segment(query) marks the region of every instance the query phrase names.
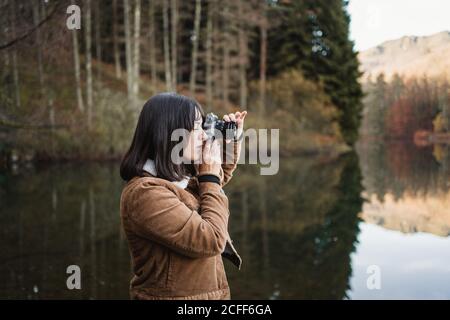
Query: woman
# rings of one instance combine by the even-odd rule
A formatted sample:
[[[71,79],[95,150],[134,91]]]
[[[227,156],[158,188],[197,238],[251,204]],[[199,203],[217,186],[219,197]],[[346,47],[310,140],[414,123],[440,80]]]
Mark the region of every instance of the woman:
[[[229,215],[228,200],[221,188],[230,180],[237,163],[240,150],[240,140],[233,141],[233,162],[221,164],[221,148],[219,143],[207,140],[202,125],[204,115],[201,106],[195,101],[187,97],[173,93],[162,93],[154,96],[145,104],[141,112],[130,148],[123,159],[120,170],[121,176],[127,183],[122,193],[120,206],[122,223],[128,242],[132,260],[133,276],[130,285],[130,295],[132,299],[231,299],[230,292],[221,256],[228,258],[240,269],[242,260],[232,244],[227,228]],[[184,136],[181,152],[182,162],[174,161],[172,150],[181,141],[172,141],[172,133],[177,129],[184,129],[188,134]],[[224,121],[233,121],[237,123],[238,136],[242,137],[243,126],[246,112],[224,115]]]

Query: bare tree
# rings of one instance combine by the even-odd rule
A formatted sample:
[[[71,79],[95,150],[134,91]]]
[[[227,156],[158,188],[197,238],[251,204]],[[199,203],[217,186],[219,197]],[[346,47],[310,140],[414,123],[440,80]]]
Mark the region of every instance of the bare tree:
[[[163,40],[164,52],[165,74],[166,90],[170,92],[172,88],[171,69],[169,41],[169,27],[168,6],[167,1],[169,0],[163,0]]]
[[[17,54],[16,49],[14,46],[11,51],[12,61],[13,75],[13,79],[15,95],[15,104],[17,108],[20,108],[21,106],[20,85],[19,82],[19,73],[17,61]],[[11,29],[11,33],[14,38],[16,37],[16,10],[15,1],[12,1],[8,4],[10,4],[10,11],[11,23],[10,27]]]
[[[213,50],[212,44],[213,34],[213,9],[214,3],[212,0],[208,2],[207,16],[206,35],[206,43],[205,47],[206,53],[206,103],[208,108],[211,108],[212,104],[213,97],[212,82],[212,70],[213,58],[212,54]]]
[[[228,106],[229,98],[229,80],[230,58],[230,49],[229,45],[230,41],[230,32],[229,28],[230,28],[229,24],[225,23],[222,30],[223,34],[222,49],[223,55],[223,59],[222,64],[223,62],[222,77],[222,98],[223,106],[226,107]],[[223,3],[223,18],[227,17],[229,13],[229,3]]]
[[[239,92],[240,100],[240,107],[247,109],[247,98],[248,94],[247,83],[247,75],[248,53],[248,42],[246,30],[246,22],[245,15],[247,11],[244,8],[242,1],[238,1],[239,28],[238,32],[239,50],[239,78],[240,88]]]
[[[219,12],[219,8],[218,2],[213,2],[218,5],[213,5],[214,10],[213,15],[212,24],[213,22],[212,31],[212,66],[211,70],[212,78],[212,93],[213,98],[220,98],[222,95],[222,81],[223,59],[222,49],[224,40],[221,25],[221,15],[223,15],[223,12]]]
[[[156,53],[155,55],[156,48],[155,37],[156,39],[155,30],[155,2],[156,1],[152,0],[150,1],[149,10],[149,25],[150,47],[150,61],[151,77],[152,89],[156,91],[156,82],[157,78],[156,67]]]
[[[82,112],[84,112],[84,104],[82,94],[81,80],[80,69],[79,45],[78,41],[77,30],[75,29],[73,30],[72,31],[72,40],[73,48],[75,76],[76,86],[77,103],[78,109]],[[72,1],[73,4],[76,1]]]
[[[41,33],[39,29],[35,31],[35,37],[37,50],[38,74],[39,82],[41,90],[41,95],[44,99],[45,97],[44,71],[43,64],[43,58],[41,42]],[[33,22],[35,25],[39,23],[40,19],[40,3],[36,2],[32,2],[33,10]]]
[[[58,10],[65,2],[66,1],[54,1],[55,5],[54,5],[52,10],[47,16],[45,13],[45,7],[43,7],[43,16],[46,17],[42,19],[38,24],[33,26],[33,27],[19,35],[18,36],[16,32],[14,32],[12,39],[6,42],[0,43],[0,50],[4,50],[8,48],[13,46],[21,41],[22,41],[34,34],[34,32],[35,32],[44,25],[51,20],[51,19]],[[8,6],[8,3],[6,3],[5,6]],[[14,2],[16,1],[11,1]]]
[[[86,72],[87,82],[86,80],[87,87],[86,91],[87,97],[87,117],[88,129],[91,129],[92,125],[92,117],[93,99],[92,76],[92,29],[92,24],[91,11],[92,7],[91,4],[91,0],[86,0],[85,21],[85,32],[86,54],[85,52],[86,60]]]
[[[118,39],[118,32],[117,28],[118,24],[118,20],[117,11],[118,11],[117,4],[117,0],[113,0],[113,15],[112,19],[113,19],[112,23],[113,41],[113,49],[114,53],[115,69],[116,77],[120,79],[122,76],[122,72],[120,58],[120,53]]]
[[[0,25],[1,29],[0,28],[1,35],[3,39],[7,39],[7,34],[8,36],[10,24],[8,16],[9,13],[7,9],[6,11],[5,9],[6,13],[4,11],[2,18],[4,19],[2,23],[5,23]],[[0,75],[6,77],[7,77],[9,72],[10,66],[10,54],[9,50],[3,50],[3,54],[2,54],[4,62],[5,69],[1,70]],[[3,7],[8,5],[8,0],[4,0],[2,3]],[[1,80],[3,81],[3,79],[0,79]]]
[[[129,0],[124,0],[124,21],[125,37],[126,59],[127,83],[128,100],[133,100],[133,71],[132,54],[131,41],[130,18],[130,7]]]
[[[259,74],[260,80],[259,85],[260,83],[260,104],[259,115],[262,119],[265,109],[265,103],[266,83],[266,79],[267,47],[267,35],[268,23],[266,13],[266,7],[265,3],[261,3],[261,18],[259,26],[260,32],[260,70]]]
[[[195,12],[194,29],[192,37],[193,46],[192,53],[191,65],[190,86],[190,91],[192,95],[195,95],[196,85],[197,58],[198,52],[198,48],[200,33],[201,8],[201,0],[196,0]]]
[[[95,3],[95,47],[96,51],[97,69],[97,84],[101,83],[100,82],[101,76],[101,58],[102,54],[101,35],[101,12],[100,5],[101,1],[100,0],[96,0]]]
[[[172,90],[176,91],[177,87],[177,40],[178,26],[177,28],[178,22],[178,11],[177,0],[171,0],[171,23],[172,27],[171,36],[171,47],[172,69]]]
[[[50,141],[51,149],[51,153],[54,157],[55,155],[55,142],[56,114],[54,104],[54,95],[53,90],[49,89],[51,90],[47,90],[47,97],[48,107],[50,126],[51,136]],[[46,11],[46,6],[42,6],[42,15],[48,17]],[[48,16],[50,16],[56,11],[54,11]]]
[[[134,49],[133,56],[133,93],[134,97],[137,97],[139,92],[140,68],[140,41],[141,19],[141,0],[136,0],[134,8],[134,26],[133,49]]]

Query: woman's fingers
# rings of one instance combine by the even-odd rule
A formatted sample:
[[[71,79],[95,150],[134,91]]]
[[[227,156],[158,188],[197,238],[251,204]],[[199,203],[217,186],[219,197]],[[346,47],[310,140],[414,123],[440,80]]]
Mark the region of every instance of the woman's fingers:
[[[227,114],[223,116],[223,120],[228,122],[231,121],[237,122],[244,119],[247,114],[247,111],[239,112],[238,110],[238,112]]]
[[[227,122],[231,121],[236,122],[238,128],[238,132],[239,134],[242,132],[244,124],[244,120],[247,114],[247,111],[241,111],[243,112],[238,111],[238,112],[228,114],[223,116],[223,120]],[[230,141],[231,140],[226,140],[226,143],[229,143]]]
[[[239,118],[238,116],[236,121],[238,126],[238,127],[242,127],[244,122],[245,117],[247,113],[247,111],[242,111],[244,112],[239,112]]]
[[[237,132],[238,136],[240,136],[243,130],[244,124],[244,120],[247,114],[247,111],[241,111],[243,112],[238,111],[237,112],[228,114],[223,116],[223,120],[227,122],[233,121],[234,122],[237,124]],[[232,140],[228,139],[224,142],[228,144]]]

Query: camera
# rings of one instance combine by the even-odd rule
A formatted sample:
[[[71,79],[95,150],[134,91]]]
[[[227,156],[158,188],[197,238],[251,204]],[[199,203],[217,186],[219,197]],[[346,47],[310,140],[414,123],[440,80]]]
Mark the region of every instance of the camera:
[[[221,137],[227,140],[231,140],[236,138],[237,126],[236,122],[232,121],[228,122],[221,120],[213,113],[208,113],[203,124],[203,128],[207,135],[209,139],[214,140]]]

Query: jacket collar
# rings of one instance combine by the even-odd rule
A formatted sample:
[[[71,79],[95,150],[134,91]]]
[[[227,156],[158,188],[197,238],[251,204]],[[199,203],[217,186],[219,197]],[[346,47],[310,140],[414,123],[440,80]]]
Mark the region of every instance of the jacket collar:
[[[157,177],[157,175],[155,163],[152,159],[147,159],[146,162],[143,167],[143,170],[156,177]],[[184,189],[188,186],[189,178],[190,177],[185,177],[183,180],[179,181],[171,181],[172,183],[181,188]]]

